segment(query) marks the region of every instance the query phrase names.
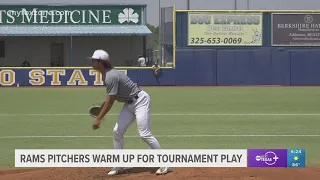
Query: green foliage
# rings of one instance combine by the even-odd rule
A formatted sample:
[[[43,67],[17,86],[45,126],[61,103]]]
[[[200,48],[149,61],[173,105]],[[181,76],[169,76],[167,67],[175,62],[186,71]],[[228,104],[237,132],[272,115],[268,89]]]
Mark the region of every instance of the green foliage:
[[[158,50],[159,48],[159,26],[156,27],[150,24],[147,24],[147,26],[151,31],[153,33],[152,35],[148,37],[147,42],[147,48],[148,50],[153,48],[154,50]]]

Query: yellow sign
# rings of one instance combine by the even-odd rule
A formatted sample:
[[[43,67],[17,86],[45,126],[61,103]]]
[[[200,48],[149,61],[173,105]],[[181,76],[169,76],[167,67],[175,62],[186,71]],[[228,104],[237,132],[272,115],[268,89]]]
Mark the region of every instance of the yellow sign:
[[[188,45],[191,46],[262,46],[262,13],[232,13],[198,12],[190,12],[188,15]]]

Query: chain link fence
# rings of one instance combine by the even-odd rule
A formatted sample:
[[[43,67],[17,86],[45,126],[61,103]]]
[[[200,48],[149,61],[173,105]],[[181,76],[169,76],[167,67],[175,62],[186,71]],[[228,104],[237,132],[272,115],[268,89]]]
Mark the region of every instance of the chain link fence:
[[[160,43],[160,62],[157,62],[162,65],[160,66],[167,67],[173,67],[173,15],[174,7],[162,7],[161,10],[161,18],[160,35],[159,39]]]

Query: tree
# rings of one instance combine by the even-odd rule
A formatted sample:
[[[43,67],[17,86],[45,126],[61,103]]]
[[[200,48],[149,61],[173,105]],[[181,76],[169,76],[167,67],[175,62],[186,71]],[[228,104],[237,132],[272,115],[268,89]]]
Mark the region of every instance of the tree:
[[[154,61],[158,61],[159,57],[159,52],[157,53],[153,53],[155,49],[156,50],[160,50],[159,41],[159,26],[156,27],[150,24],[147,24],[147,26],[150,30],[152,33],[152,35],[148,36],[147,41],[147,54],[148,58],[154,59],[152,60]]]
[[[150,49],[159,50],[159,26],[156,27],[150,24],[147,24],[147,26],[150,30],[152,33],[152,35],[148,37],[147,42],[147,49]]]

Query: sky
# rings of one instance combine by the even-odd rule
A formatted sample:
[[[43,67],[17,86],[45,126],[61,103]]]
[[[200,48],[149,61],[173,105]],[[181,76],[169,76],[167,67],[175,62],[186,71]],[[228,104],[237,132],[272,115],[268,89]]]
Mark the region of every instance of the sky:
[[[261,10],[314,10],[320,7],[320,0],[190,0],[190,9],[197,10],[229,10],[240,9]],[[0,5],[11,4],[76,4],[147,4],[147,23],[157,26],[159,23],[159,1],[161,7],[171,7],[176,4],[176,9],[183,10],[187,9],[187,0],[0,0]]]

